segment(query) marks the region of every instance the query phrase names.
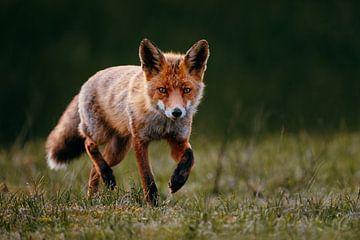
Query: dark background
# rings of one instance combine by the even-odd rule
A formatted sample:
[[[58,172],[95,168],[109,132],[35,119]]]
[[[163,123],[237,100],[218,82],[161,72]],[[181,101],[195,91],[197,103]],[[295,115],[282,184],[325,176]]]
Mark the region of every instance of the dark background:
[[[300,3],[293,1],[274,1],[274,3],[253,1],[248,3],[241,1],[103,1],[53,1],[45,0],[29,1],[1,0],[0,5],[1,46],[0,57],[0,144],[10,145],[17,138],[24,140],[45,136],[55,124],[68,102],[78,91],[82,83],[96,71],[113,65],[138,64],[138,45],[142,38],[151,38],[163,51],[172,50],[184,52],[197,40],[204,38],[210,42],[211,54],[205,81],[207,85],[206,94],[195,120],[195,134],[210,134],[215,136],[223,133],[231,118],[235,119],[231,132],[235,137],[250,134],[258,122],[262,122],[264,131],[296,131],[304,129],[311,131],[358,130],[360,125],[360,32],[359,1],[331,1]]]

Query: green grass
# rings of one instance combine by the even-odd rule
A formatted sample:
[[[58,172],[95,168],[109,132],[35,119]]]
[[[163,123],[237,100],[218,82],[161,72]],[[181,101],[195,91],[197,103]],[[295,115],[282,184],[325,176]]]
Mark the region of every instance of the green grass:
[[[0,180],[2,184],[0,196],[0,238],[65,239],[79,238],[84,239],[247,239],[360,239],[360,133],[339,133],[325,136],[311,135],[304,132],[295,135],[287,134],[276,134],[255,138],[234,140],[223,146],[224,154],[219,157],[221,143],[199,138],[193,141],[196,162],[189,180],[183,188],[173,196],[169,194],[167,183],[175,166],[169,155],[169,148],[163,143],[152,144],[151,151],[152,164],[160,194],[160,206],[155,208],[147,206],[142,200],[142,195],[133,152],[114,170],[119,187],[111,192],[102,188],[98,196],[92,200],[86,199],[86,185],[91,164],[89,159],[85,156],[71,164],[66,171],[52,171],[47,168],[43,148],[43,142],[30,142],[22,147],[15,147],[10,150],[0,150]],[[223,160],[220,177],[218,194],[213,194],[214,182],[219,158]]]

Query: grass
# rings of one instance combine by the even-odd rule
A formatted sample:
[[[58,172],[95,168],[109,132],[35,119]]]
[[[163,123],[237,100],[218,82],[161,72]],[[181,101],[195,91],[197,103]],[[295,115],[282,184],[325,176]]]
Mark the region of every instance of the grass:
[[[111,192],[103,188],[95,199],[90,200],[86,198],[86,186],[90,163],[86,156],[72,163],[66,171],[52,171],[47,168],[45,161],[42,141],[29,142],[24,146],[0,151],[0,238],[57,239],[202,239],[360,239],[360,133],[347,133],[341,132],[326,136],[310,135],[303,132],[295,135],[281,133],[255,138],[235,140],[227,143],[225,150],[221,143],[199,138],[193,141],[196,162],[187,184],[173,196],[168,193],[167,184],[175,164],[169,157],[167,145],[160,143],[152,144],[151,151],[152,164],[160,194],[160,207],[152,208],[143,203],[133,152],[114,170],[119,187]],[[219,176],[218,194],[213,194],[215,174]],[[223,161],[219,172],[218,163],[219,157]],[[219,156],[220,148],[223,153]]]

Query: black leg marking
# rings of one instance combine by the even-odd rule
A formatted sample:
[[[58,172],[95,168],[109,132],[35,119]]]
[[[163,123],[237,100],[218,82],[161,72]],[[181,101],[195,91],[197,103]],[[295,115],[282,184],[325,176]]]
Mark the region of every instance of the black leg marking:
[[[177,167],[174,171],[169,183],[169,187],[171,191],[171,193],[174,193],[178,191],[186,182],[189,176],[192,165],[193,167],[194,159],[192,150],[189,148],[185,150],[185,151],[182,158],[179,163]]]
[[[112,190],[114,189],[116,185],[116,181],[112,170],[109,166],[105,165],[101,167],[101,175],[102,179],[106,186],[106,187],[111,189]]]
[[[158,206],[158,192],[155,182],[152,182],[149,187],[149,189],[148,196],[150,201],[153,206]]]

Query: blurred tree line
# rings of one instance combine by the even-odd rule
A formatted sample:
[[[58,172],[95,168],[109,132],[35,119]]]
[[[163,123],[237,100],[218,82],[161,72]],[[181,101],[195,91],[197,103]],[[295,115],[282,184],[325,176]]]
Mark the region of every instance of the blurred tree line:
[[[304,128],[311,130],[323,129],[332,130],[342,127],[352,130],[360,127],[360,41],[359,1],[269,1],[261,3],[256,1],[173,1],[104,1],[35,0],[31,1],[1,0],[0,5],[1,42],[0,66],[1,82],[0,107],[0,142],[4,144],[12,143],[15,138],[20,136],[24,139],[45,136],[55,124],[68,102],[78,91],[83,82],[96,71],[113,65],[138,64],[138,43],[146,37],[154,41],[163,50],[186,51],[195,41],[204,38],[210,42],[211,54],[206,75],[206,94],[195,121],[195,134],[208,133],[216,135],[223,132],[238,104],[240,111],[233,134],[249,134],[258,118],[265,123],[268,131],[284,128],[290,131]]]

